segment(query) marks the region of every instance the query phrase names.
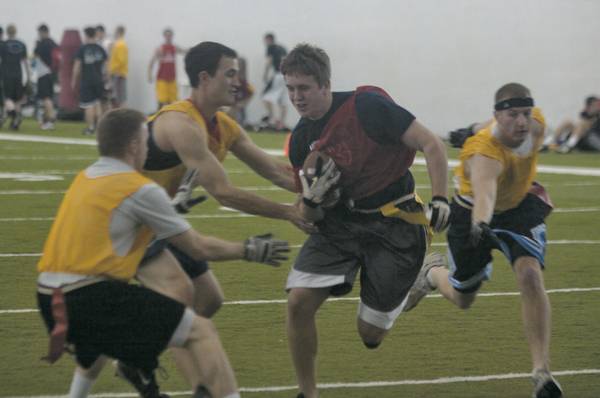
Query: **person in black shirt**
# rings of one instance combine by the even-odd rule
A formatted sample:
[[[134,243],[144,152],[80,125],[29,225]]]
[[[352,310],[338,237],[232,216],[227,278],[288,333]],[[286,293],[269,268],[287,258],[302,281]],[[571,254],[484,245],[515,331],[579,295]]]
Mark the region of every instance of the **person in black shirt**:
[[[0,128],[2,128],[5,119],[4,108],[4,98],[3,91],[2,76],[1,72],[2,54],[4,43],[4,31],[2,27],[0,25]]]
[[[273,33],[267,33],[264,37],[264,41],[267,48],[266,55],[266,62],[263,79],[266,85],[262,95],[262,99],[267,111],[267,115],[262,120],[264,128],[273,128],[277,130],[281,130],[285,129],[285,120],[287,109],[285,103],[285,83],[280,70],[281,61],[288,51],[282,46],[275,43],[275,37]],[[276,105],[279,109],[279,113],[275,116],[274,109]]]
[[[84,43],[79,49],[75,56],[71,84],[74,91],[79,81],[80,85],[80,107],[84,109],[87,128],[82,132],[85,134],[93,134],[94,132],[96,123],[102,114],[101,100],[104,94],[104,83],[106,75],[106,69],[107,53],[95,40],[96,30],[92,27],[88,27],[84,29],[85,39]]]
[[[312,233],[302,247],[289,274],[286,287],[289,293],[287,328],[291,354],[301,392],[299,397],[314,398],[318,396],[315,367],[317,347],[316,312],[329,296],[339,296],[349,293],[360,270],[360,300],[357,323],[358,332],[365,346],[371,350],[378,347],[399,315],[404,311],[407,295],[420,272],[434,264],[429,256],[424,262],[430,230],[440,232],[446,228],[450,212],[447,199],[447,163],[444,145],[440,139],[418,121],[412,113],[396,103],[383,89],[372,86],[363,86],[348,92],[331,92],[329,57],[322,49],[301,43],[284,58],[281,67],[291,102],[302,117],[291,134],[289,156],[302,192],[301,210],[307,218],[316,222],[318,232]],[[416,194],[414,180],[410,171],[417,150],[424,153],[431,183],[432,200],[426,209]],[[304,175],[303,164],[311,151],[318,151],[331,157],[311,181]],[[341,191],[339,203],[324,201],[332,187]]]
[[[27,85],[29,85],[31,73],[27,59],[27,50],[25,44],[21,41],[16,39],[16,35],[17,31],[16,26],[11,24],[7,28],[8,41],[7,39],[0,49],[0,57],[2,61],[0,65],[0,72],[4,93],[4,103],[6,111],[11,118],[10,128],[14,130],[18,130],[21,122],[21,106],[25,92],[25,86],[23,85],[22,64],[26,69]]]
[[[43,105],[43,114],[40,123],[42,130],[54,130],[55,113],[53,100],[54,94],[54,88],[55,72],[53,69],[54,64],[53,59],[58,48],[57,44],[49,37],[49,30],[47,25],[43,24],[38,27],[39,39],[34,50],[37,62],[38,79],[37,84],[37,96]]]

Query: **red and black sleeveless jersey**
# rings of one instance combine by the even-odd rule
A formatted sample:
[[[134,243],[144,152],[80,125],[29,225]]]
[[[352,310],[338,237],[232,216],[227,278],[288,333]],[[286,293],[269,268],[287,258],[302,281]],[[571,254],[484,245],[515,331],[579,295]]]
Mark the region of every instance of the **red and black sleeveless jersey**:
[[[332,157],[342,173],[340,183],[346,196],[354,200],[358,207],[373,208],[414,191],[414,180],[409,170],[414,159],[415,151],[402,144],[402,137],[415,118],[410,112],[398,105],[380,88],[365,85],[351,92],[334,92],[332,105],[329,111],[319,120],[310,120],[303,117],[294,129],[290,143],[290,160],[296,172],[300,170],[306,157],[311,150],[320,150]]]

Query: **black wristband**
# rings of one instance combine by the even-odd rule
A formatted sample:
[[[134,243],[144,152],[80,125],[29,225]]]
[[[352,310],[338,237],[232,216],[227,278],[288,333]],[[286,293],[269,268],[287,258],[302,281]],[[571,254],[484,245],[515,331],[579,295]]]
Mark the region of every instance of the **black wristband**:
[[[303,203],[307,206],[313,209],[317,208],[319,205],[320,204],[306,198],[303,198]]]
[[[438,195],[436,195],[432,197],[431,201],[441,201],[447,204],[449,204],[447,197]]]

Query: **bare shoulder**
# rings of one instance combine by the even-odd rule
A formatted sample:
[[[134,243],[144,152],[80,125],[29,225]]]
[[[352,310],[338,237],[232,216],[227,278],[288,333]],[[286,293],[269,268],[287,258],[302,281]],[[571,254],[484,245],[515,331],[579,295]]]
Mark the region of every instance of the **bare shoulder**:
[[[154,122],[153,130],[157,144],[164,150],[173,150],[183,144],[196,144],[205,142],[205,132],[190,116],[182,112],[176,112],[175,111],[162,113]]]

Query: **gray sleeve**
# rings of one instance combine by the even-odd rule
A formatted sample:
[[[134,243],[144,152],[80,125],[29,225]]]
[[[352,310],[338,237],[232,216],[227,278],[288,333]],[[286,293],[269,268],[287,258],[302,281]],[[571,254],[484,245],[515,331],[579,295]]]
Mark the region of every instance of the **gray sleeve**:
[[[144,186],[129,198],[132,213],[137,220],[144,224],[149,226],[154,232],[157,239],[165,239],[176,235],[191,229],[191,225],[182,217],[178,215],[171,204],[167,194],[164,189],[155,184],[149,184]]]

